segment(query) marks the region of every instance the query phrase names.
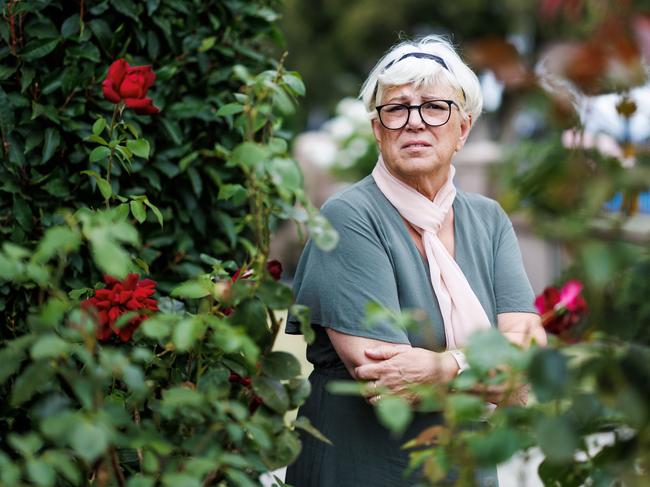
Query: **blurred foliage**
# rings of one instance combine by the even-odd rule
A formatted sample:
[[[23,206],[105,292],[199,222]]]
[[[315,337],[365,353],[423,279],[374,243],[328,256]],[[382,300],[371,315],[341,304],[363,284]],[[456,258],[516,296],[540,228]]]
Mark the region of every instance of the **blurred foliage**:
[[[295,220],[312,231],[316,243],[327,249],[336,244],[337,235],[304,197],[301,172],[287,153],[287,135],[281,124],[305,89],[300,77],[271,55],[282,38],[275,24],[277,1],[177,1],[172,0],[73,2],[0,0],[0,137],[0,397],[0,485],[184,485],[256,485],[259,474],[289,464],[301,450],[295,427],[315,432],[303,418],[287,425],[283,413],[300,405],[310,392],[293,355],[270,351],[281,325],[276,312],[292,306],[291,290],[267,271],[269,235],[280,220]],[[146,273],[159,282],[158,308],[127,343],[97,341],[95,315],[80,309],[80,301],[96,292],[101,273],[122,279],[127,272]],[[99,87],[111,62],[120,57],[136,65],[152,64],[158,79],[149,92],[161,113],[144,117],[105,101]],[[306,330],[310,330],[307,311],[298,309]],[[128,313],[117,320],[117,327],[129,321]]]
[[[388,5],[370,0],[345,1],[341,0],[318,0],[307,2],[296,0],[287,0],[281,10],[282,14],[281,26],[286,35],[289,54],[287,61],[301,71],[309,93],[299,114],[301,119],[294,122],[297,127],[304,127],[307,114],[314,113],[313,123],[321,123],[333,112],[337,102],[343,97],[350,96],[356,97],[367,74],[388,47],[396,43],[400,36],[411,37],[435,32],[451,34],[456,43],[463,45],[470,39],[491,35],[506,36],[517,23],[526,25],[533,9],[529,2],[510,0],[503,2],[485,2],[474,0],[459,2],[438,2],[434,5],[425,0],[406,0]]]

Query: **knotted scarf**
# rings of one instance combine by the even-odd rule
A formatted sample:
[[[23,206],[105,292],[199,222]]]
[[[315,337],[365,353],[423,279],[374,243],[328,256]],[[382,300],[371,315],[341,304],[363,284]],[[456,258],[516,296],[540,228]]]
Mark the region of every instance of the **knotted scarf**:
[[[451,165],[447,180],[437,193],[432,201],[419,192],[393,176],[388,170],[380,154],[372,175],[378,187],[403,218],[410,222],[422,237],[423,244],[430,271],[431,283],[442,314],[448,350],[453,350],[466,345],[469,336],[474,332],[491,326],[486,313],[459,266],[439,238],[438,233],[445,218],[451,208],[456,195],[456,189],[453,183],[455,168]]]

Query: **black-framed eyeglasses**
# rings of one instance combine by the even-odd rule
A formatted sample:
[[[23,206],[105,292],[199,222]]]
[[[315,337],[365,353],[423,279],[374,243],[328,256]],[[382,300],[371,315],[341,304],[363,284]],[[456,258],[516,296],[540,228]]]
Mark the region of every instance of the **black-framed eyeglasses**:
[[[376,107],[381,124],[386,128],[390,130],[397,130],[401,129],[407,125],[410,118],[411,110],[417,109],[422,121],[427,125],[434,127],[443,125],[447,123],[451,116],[451,109],[452,105],[456,106],[460,111],[460,108],[456,102],[452,100],[430,100],[418,105],[411,105],[392,103],[381,105]]]

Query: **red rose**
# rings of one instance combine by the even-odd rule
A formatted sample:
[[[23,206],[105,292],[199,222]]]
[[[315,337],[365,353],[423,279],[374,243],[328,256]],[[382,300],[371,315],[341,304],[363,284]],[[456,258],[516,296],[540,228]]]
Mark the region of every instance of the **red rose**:
[[[109,68],[107,76],[102,85],[103,92],[106,99],[116,104],[124,101],[126,106],[133,109],[136,113],[146,115],[151,115],[158,112],[159,108],[153,105],[151,98],[146,97],[147,91],[155,82],[156,76],[149,65],[145,66],[135,66],[131,67],[124,59],[117,59]]]
[[[270,274],[276,281],[280,279],[283,271],[282,264],[277,260],[271,260],[267,262],[267,269]]]
[[[535,305],[541,316],[544,328],[549,332],[555,334],[561,334],[577,325],[581,320],[587,310],[587,306],[586,302],[580,294],[582,290],[582,283],[576,280],[568,281],[560,290],[554,287],[549,287],[545,288],[542,294],[536,297],[535,301]]]
[[[97,338],[101,341],[106,341],[114,334],[120,337],[123,342],[129,341],[135,331],[148,316],[147,311],[158,311],[157,301],[149,297],[155,293],[157,283],[150,279],[139,280],[139,274],[131,273],[123,282],[108,276],[104,276],[105,288],[96,290],[94,296],[80,303],[83,309],[96,311],[99,325],[96,331]],[[123,326],[119,328],[115,325],[118,318],[128,312],[137,312],[137,315],[132,318]]]

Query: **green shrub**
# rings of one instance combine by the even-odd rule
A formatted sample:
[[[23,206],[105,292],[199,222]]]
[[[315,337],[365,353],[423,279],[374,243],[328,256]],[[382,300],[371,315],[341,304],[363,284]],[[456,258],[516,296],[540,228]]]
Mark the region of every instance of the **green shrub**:
[[[274,24],[276,1],[177,1],[173,0],[72,2],[2,0],[0,28],[0,132],[2,139],[0,176],[0,396],[7,398],[0,403],[0,485],[75,485],[115,483],[119,485],[254,485],[259,473],[288,464],[301,449],[294,427],[311,428],[303,419],[286,425],[283,414],[303,402],[310,390],[293,355],[270,351],[280,326],[277,311],[292,306],[291,290],[267,270],[269,234],[281,219],[297,219],[314,231],[319,244],[328,247],[336,243],[336,235],[304,198],[300,171],[287,154],[287,134],[281,131],[282,120],[305,90],[299,77],[273,58],[282,38]],[[106,318],[80,302],[96,294],[107,293],[130,272],[146,274],[159,283],[152,312],[135,309],[111,321],[116,329],[144,320],[134,334],[98,336],[98,321],[106,325]],[[105,100],[100,86],[112,61],[123,58],[133,65],[151,64],[158,78],[148,92],[161,112],[147,117]],[[99,291],[101,274],[108,274],[105,291]],[[293,210],[297,202],[307,211]]]

